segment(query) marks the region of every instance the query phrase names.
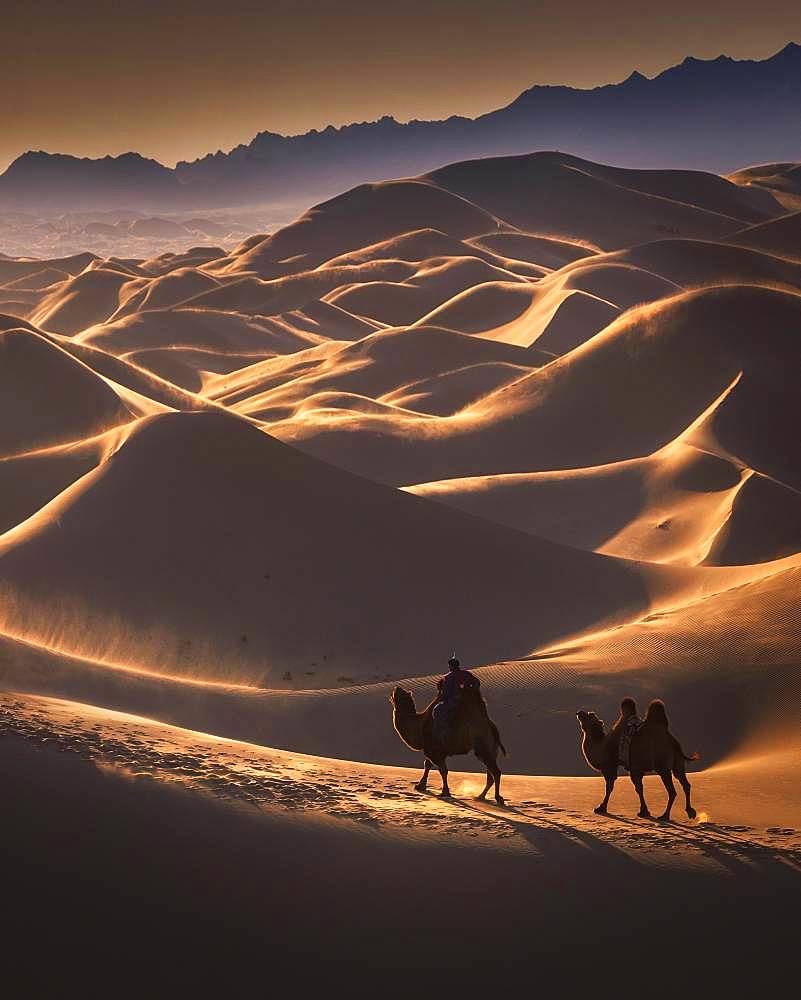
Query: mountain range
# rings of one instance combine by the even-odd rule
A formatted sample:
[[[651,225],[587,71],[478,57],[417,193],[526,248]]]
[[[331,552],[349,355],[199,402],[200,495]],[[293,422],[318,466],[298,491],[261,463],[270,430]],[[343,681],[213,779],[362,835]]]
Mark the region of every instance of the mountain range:
[[[93,160],[32,150],[17,158],[0,177],[0,208],[20,210],[107,209],[111,208],[172,209],[306,202],[331,195],[353,185],[382,178],[414,175],[457,159],[543,150],[561,150],[596,160],[637,168],[687,168],[727,174],[746,164],[798,160],[801,151],[801,47],[793,42],[766,60],[736,60],[724,55],[712,60],[688,59],[650,79],[635,71],[623,82],[585,90],[561,86],[534,86],[505,107],[473,119],[452,116],[446,120],[398,122],[391,117],[291,136],[262,131],[249,143],[170,168],[133,152]]]

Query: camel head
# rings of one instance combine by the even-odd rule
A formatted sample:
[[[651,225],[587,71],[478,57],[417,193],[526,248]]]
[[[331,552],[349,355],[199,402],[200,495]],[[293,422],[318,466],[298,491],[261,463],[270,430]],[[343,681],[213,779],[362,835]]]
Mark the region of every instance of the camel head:
[[[403,741],[411,750],[423,750],[423,742],[422,722],[416,711],[413,694],[400,686],[395,686],[389,698],[393,710],[392,715],[393,727]]]
[[[604,738],[605,734],[604,722],[593,712],[589,712],[581,710],[576,713],[579,724],[585,736],[591,740],[600,740]]]
[[[414,699],[412,693],[400,686],[396,686],[393,690],[389,698],[395,713],[411,713],[416,714],[416,709]]]

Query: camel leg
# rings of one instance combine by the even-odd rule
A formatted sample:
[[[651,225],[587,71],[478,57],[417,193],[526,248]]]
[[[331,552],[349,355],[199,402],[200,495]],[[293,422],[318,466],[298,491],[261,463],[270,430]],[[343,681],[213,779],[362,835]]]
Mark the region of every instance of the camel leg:
[[[432,767],[432,762],[426,757],[424,764],[424,771],[419,781],[415,786],[415,789],[420,792],[424,792],[426,790],[429,773]]]
[[[500,787],[501,771],[494,756],[483,743],[477,741],[474,748],[475,754],[487,768],[487,783],[485,788],[478,798],[483,800],[492,784],[494,783],[495,787],[495,802],[501,805],[505,804],[504,800],[500,793]]]
[[[651,818],[644,796],[643,783],[643,774],[639,772],[631,771],[630,776],[640,800],[640,810],[638,814],[640,818]]]
[[[604,798],[601,804],[594,809],[595,814],[604,815],[607,813],[608,804],[617,778],[616,772],[604,774],[606,789]]]
[[[497,763],[497,759],[491,758],[491,769],[494,777],[495,787],[495,799],[497,804],[504,805],[505,801],[500,792],[501,770]]]
[[[441,798],[450,798],[451,794],[448,785],[448,778],[447,757],[444,755],[432,755],[431,759],[434,765],[439,771],[442,778],[442,790],[440,794]]]
[[[676,796],[676,791],[670,770],[660,771],[660,777],[664,784],[668,795],[668,801],[664,812],[658,818],[662,821],[670,821],[670,815]]]
[[[691,785],[687,778],[683,761],[677,761],[674,765],[673,772],[684,790],[686,802],[686,811],[689,818],[692,819],[696,818],[697,814],[691,803]]]
[[[489,767],[487,770],[487,776],[485,786],[481,793],[477,794],[477,800],[485,800],[487,794],[494,781],[494,777]]]

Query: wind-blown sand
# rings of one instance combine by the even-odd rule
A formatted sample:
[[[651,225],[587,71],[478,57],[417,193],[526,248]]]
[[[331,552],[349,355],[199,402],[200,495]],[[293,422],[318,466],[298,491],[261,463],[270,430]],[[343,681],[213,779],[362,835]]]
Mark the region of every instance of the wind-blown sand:
[[[801,796],[798,791],[801,630],[801,414],[795,375],[801,360],[801,256],[793,245],[792,171],[785,163],[721,177],[684,171],[623,171],[556,153],[455,164],[422,177],[361,186],[231,250],[202,248],[152,258],[0,259],[0,722],[11,897],[20,941],[66,892],[75,899],[63,943],[89,936],[110,957],[148,921],[154,953],[208,948],[242,980],[269,943],[273,976],[326,982],[331,969],[423,972],[462,984],[511,973],[536,985],[584,988],[570,956],[584,954],[593,993],[663,971],[668,953],[689,986],[761,982],[790,963],[788,907],[801,885]],[[477,674],[506,746],[505,807],[474,804],[475,761],[454,760],[453,803],[413,791],[418,761],[392,729],[388,695],[400,681],[424,707],[453,647]],[[683,748],[703,753],[691,776],[699,819],[689,825],[677,802],[672,825],[639,820],[629,779],[619,781],[609,819],[593,815],[603,784],[581,758],[575,710],[592,707],[611,724],[621,696],[662,697]],[[660,812],[665,791],[649,778],[648,801]]]

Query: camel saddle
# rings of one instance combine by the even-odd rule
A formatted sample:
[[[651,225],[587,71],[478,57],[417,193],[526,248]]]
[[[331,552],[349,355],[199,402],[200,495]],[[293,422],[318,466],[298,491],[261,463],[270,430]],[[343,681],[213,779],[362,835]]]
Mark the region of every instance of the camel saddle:
[[[630,762],[630,749],[632,740],[634,736],[644,725],[644,720],[633,716],[622,725],[618,751],[618,756],[619,764],[628,771]]]

